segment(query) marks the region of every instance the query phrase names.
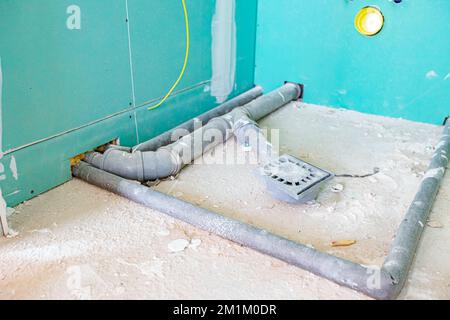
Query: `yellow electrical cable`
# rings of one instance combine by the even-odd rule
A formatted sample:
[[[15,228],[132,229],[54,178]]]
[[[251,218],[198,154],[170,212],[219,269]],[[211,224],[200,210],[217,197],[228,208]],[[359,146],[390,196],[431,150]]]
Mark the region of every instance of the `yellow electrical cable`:
[[[159,107],[167,101],[167,100],[172,94],[181,81],[185,73],[189,59],[190,47],[190,28],[189,17],[186,4],[186,0],[181,0],[182,2],[185,19],[186,29],[186,49],[184,63],[182,69],[178,78],[174,84],[169,91],[159,103],[153,106],[148,108],[148,110],[153,110]]]

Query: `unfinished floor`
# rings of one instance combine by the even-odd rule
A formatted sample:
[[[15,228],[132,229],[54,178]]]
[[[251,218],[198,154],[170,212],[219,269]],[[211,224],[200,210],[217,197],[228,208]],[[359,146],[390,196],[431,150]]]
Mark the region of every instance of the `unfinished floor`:
[[[75,180],[17,207],[9,219],[11,226],[19,234],[14,238],[0,240],[0,299],[292,299],[369,299],[363,295],[339,286],[302,270],[202,231],[80,181]],[[325,187],[316,203],[302,206],[290,205],[274,200],[254,174],[255,165],[194,165],[186,168],[176,180],[162,182],[155,188],[161,191],[319,249],[367,265],[381,265],[388,251],[391,241],[414,195],[439,139],[442,128],[435,126],[298,103],[292,103],[261,122],[263,126],[280,129],[281,150],[336,174],[365,174],[377,167],[382,171],[369,179],[337,178]],[[450,299],[450,175],[447,174],[401,299]],[[349,247],[333,248],[330,243],[338,240],[356,240],[356,244]],[[233,149],[235,143],[231,139],[226,146],[227,150]],[[225,152],[221,147],[215,153]]]

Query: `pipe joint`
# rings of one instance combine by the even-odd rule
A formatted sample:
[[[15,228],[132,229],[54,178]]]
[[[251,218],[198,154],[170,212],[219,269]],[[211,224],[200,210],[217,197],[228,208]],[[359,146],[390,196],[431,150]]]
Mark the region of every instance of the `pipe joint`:
[[[232,129],[235,134],[242,131],[246,131],[246,127],[247,128],[250,126],[259,128],[259,126],[256,122],[251,119],[247,117],[242,117],[234,123],[234,125]]]
[[[289,85],[294,86],[297,92],[296,98],[292,99],[295,100],[299,100],[303,98],[304,92],[304,85],[298,83],[292,82],[287,81],[286,83],[285,81],[285,85]]]
[[[167,147],[162,147],[157,150],[157,154],[158,153],[165,158],[160,160],[164,161],[168,161],[172,164],[173,168],[172,169],[166,177],[164,177],[164,178],[177,175],[182,169],[184,166],[184,162],[180,154],[174,150],[169,146],[165,146]]]
[[[167,143],[171,138],[168,132],[152,142],[135,149],[133,153],[113,147],[109,148],[104,154],[94,153],[87,156],[86,161],[98,168],[130,180],[146,181],[166,178],[180,172],[183,167],[213,147],[241,131],[245,133],[243,128],[259,128],[256,121],[277,110],[291,101],[301,94],[301,87],[293,83],[289,83],[260,98],[261,88],[257,88],[247,97],[236,100],[232,103],[226,104],[219,110],[212,111],[202,116],[202,120],[210,120],[202,129],[195,130],[195,121],[193,120],[181,126],[192,133],[165,147],[156,148],[155,151],[140,151],[144,150],[151,150],[157,146]],[[220,131],[223,139],[214,139],[210,141],[203,141],[206,130],[213,130]],[[248,100],[253,97],[259,97],[241,107],[235,107]],[[223,116],[212,116],[225,111],[229,112]]]

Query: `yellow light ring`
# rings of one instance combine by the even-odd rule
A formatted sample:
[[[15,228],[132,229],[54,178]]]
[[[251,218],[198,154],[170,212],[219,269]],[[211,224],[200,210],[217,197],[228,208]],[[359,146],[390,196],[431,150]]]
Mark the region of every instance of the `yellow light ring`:
[[[355,21],[355,27],[358,32],[366,36],[373,36],[379,33],[383,28],[385,20],[383,15],[381,11],[377,8],[372,6],[367,6],[360,10],[356,16]]]

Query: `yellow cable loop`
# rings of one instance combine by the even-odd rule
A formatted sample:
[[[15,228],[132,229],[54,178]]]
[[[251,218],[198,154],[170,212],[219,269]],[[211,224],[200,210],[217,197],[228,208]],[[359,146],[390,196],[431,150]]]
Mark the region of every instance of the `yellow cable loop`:
[[[172,87],[169,91],[159,103],[153,106],[148,108],[148,110],[153,110],[159,107],[167,101],[167,100],[172,94],[181,81],[185,73],[189,59],[190,47],[190,28],[189,17],[186,4],[186,0],[181,0],[182,2],[184,12],[186,28],[186,49],[184,63],[180,74],[178,78]]]

